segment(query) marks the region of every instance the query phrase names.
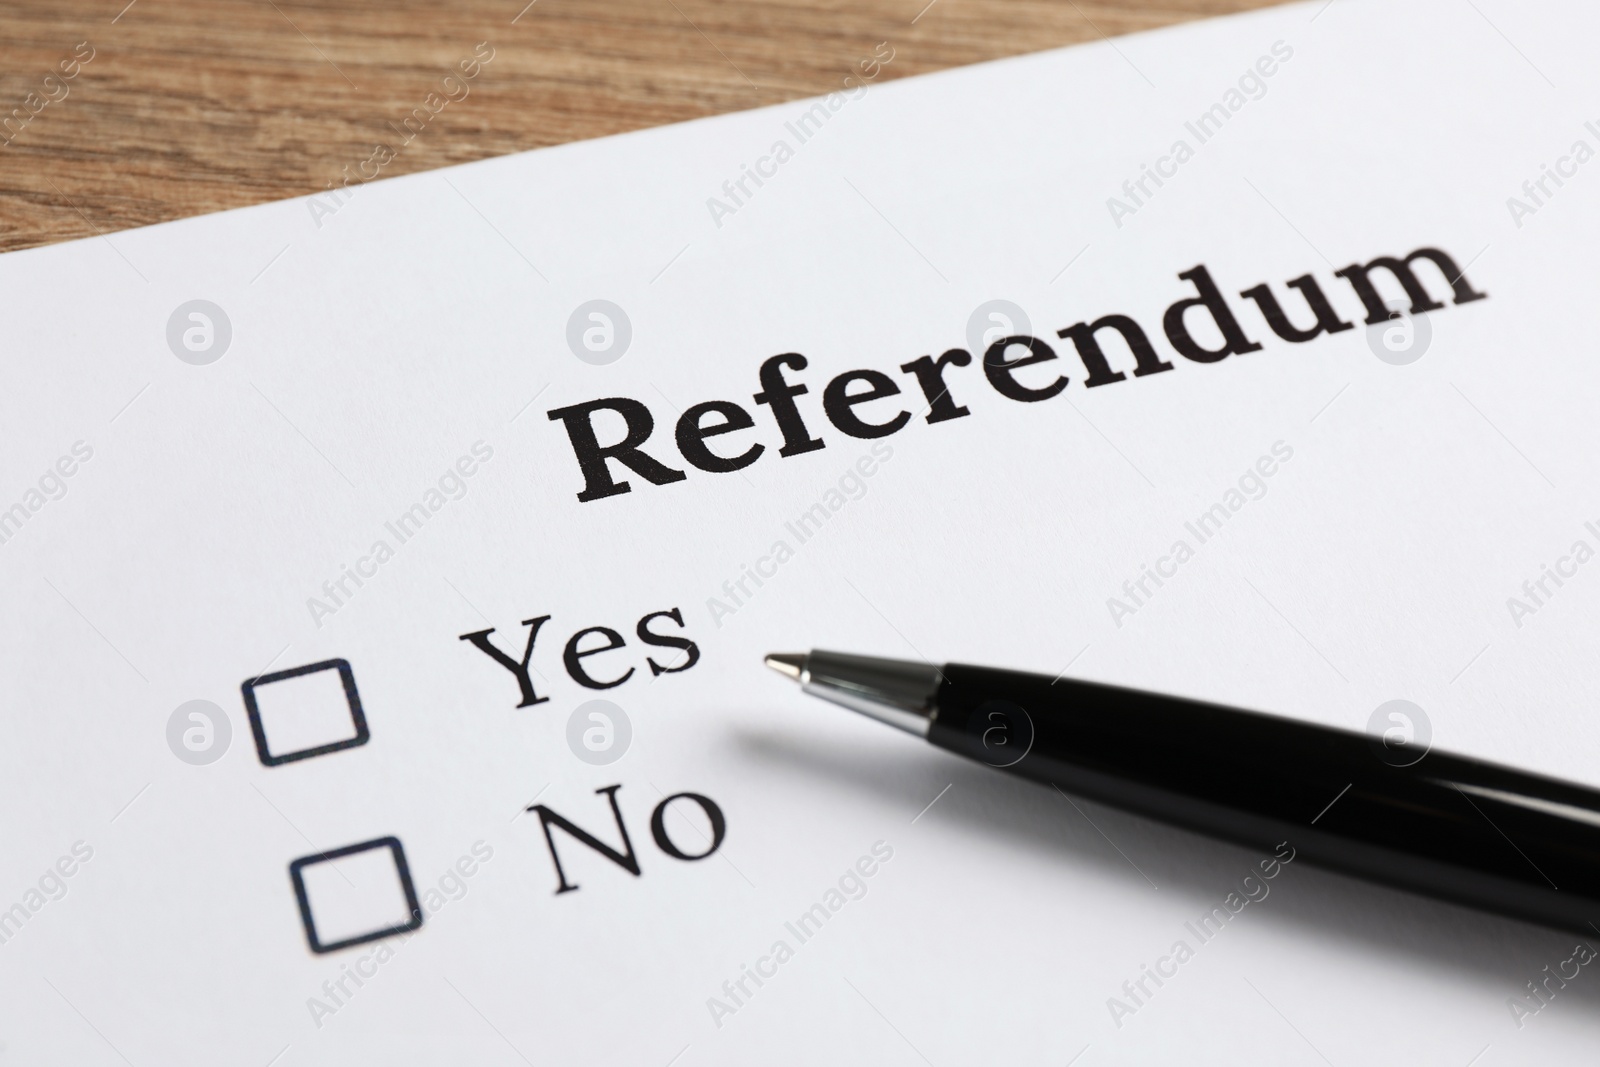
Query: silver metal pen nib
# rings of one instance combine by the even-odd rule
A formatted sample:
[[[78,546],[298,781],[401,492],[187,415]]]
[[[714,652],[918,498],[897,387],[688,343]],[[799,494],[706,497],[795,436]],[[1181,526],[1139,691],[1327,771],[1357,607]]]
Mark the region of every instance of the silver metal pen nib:
[[[804,692],[849,708],[920,737],[927,737],[936,713],[935,697],[943,676],[936,666],[920,662],[815,650],[808,653],[776,653],[765,656],[766,666],[800,683]]]
[[[764,660],[765,665],[797,682],[801,680],[807,658],[805,654],[791,653],[773,653],[766,656]]]

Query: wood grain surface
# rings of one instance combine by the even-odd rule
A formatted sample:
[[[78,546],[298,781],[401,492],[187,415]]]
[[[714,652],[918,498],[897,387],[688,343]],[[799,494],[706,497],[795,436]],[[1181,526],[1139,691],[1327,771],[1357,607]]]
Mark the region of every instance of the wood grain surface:
[[[430,120],[380,172],[383,177],[829,92],[883,40],[896,54],[880,78],[889,79],[1268,5],[1274,0],[1005,0],[534,0],[331,0],[6,0],[0,12],[0,209],[0,250],[11,250],[319,191],[373,155],[374,143],[396,141],[392,128],[421,107]],[[442,80],[486,41],[494,56],[465,87]]]

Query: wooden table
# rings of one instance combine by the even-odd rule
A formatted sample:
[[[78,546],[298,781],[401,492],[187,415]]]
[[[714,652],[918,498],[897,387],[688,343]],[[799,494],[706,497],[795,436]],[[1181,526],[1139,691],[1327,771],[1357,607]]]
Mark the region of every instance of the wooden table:
[[[409,115],[421,131],[379,172],[383,177],[824,93],[887,41],[895,56],[879,77],[888,79],[1266,5],[1274,0],[1016,0],[982,3],[970,0],[533,0],[342,0],[8,0],[0,16],[0,169],[0,250],[17,249],[318,191],[372,157]],[[476,52],[493,56],[465,81],[456,68]]]

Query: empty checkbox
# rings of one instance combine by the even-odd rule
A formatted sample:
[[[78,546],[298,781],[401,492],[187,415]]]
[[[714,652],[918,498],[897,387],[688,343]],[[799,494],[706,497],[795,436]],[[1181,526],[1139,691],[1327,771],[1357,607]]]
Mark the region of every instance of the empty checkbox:
[[[292,860],[289,869],[308,943],[313,953],[325,953],[420,928],[423,919],[402,845],[396,837],[386,837]]]
[[[350,664],[345,659],[334,659],[256,677],[243,683],[242,691],[260,762],[269,767],[362,745],[368,741],[369,733]]]

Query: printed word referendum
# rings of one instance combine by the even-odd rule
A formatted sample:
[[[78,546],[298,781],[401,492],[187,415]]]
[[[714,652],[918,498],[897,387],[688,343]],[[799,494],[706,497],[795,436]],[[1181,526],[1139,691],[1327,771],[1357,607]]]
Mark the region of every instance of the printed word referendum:
[[[733,400],[713,399],[691,405],[678,417],[673,435],[682,464],[671,462],[660,441],[652,443],[656,419],[645,402],[625,397],[605,397],[548,411],[548,419],[563,423],[584,483],[576,499],[589,502],[631,492],[627,471],[656,486],[687,480],[686,465],[711,474],[730,474],[753,464],[767,452],[770,442],[733,437],[757,429],[751,411]],[[1447,290],[1457,306],[1487,298],[1473,287],[1450,254],[1425,246],[1402,258],[1383,256],[1336,271],[1363,306],[1368,326],[1399,317],[1378,290],[1376,272],[1381,272],[1409,298],[1412,316],[1446,307],[1437,297]],[[1176,275],[1194,290],[1167,307],[1161,329],[1170,348],[1189,362],[1207,364],[1261,350],[1203,263]],[[1071,343],[1085,371],[1084,387],[1095,388],[1175,370],[1141,325],[1128,315],[1114,313],[1056,330],[1056,336]],[[911,421],[898,380],[877,369],[857,369],[838,374],[822,388],[822,411],[835,430],[848,437],[873,440],[897,433]],[[977,361],[988,385],[1007,400],[1032,405],[1060,396],[1071,381],[1055,367],[1040,366],[1058,360],[1056,349],[1043,338],[1018,333],[994,340]],[[827,440],[814,435],[796,398],[809,394],[809,387],[785,377],[809,366],[804,354],[789,352],[768,357],[759,368],[754,404],[767,408],[782,439],[776,454],[786,459],[825,448]],[[1351,329],[1312,273],[1285,282],[1305,306],[1292,316],[1265,282],[1238,294],[1255,305],[1267,329],[1293,345]],[[927,424],[946,423],[972,414],[961,401],[972,386],[973,353],[952,347],[937,357],[925,354],[898,366],[923,394]],[[1425,279],[1415,267],[1426,263]]]

